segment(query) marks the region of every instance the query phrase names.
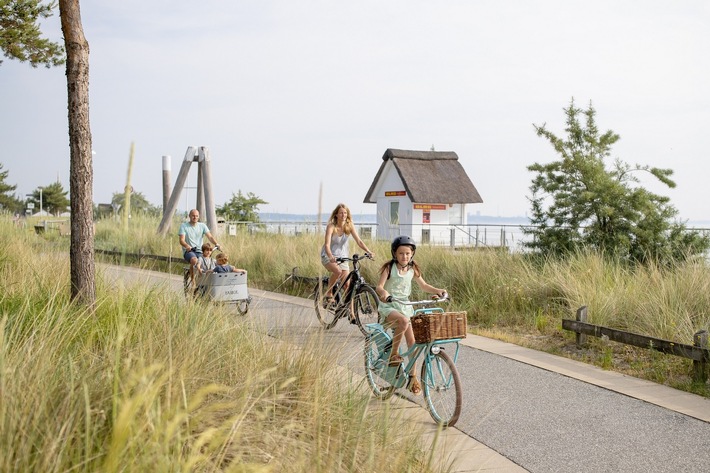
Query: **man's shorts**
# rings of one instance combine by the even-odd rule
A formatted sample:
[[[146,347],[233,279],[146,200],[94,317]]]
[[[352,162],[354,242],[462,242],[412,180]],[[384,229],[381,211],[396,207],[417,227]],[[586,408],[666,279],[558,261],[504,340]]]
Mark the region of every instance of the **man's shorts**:
[[[186,251],[184,254],[184,260],[189,263],[193,257],[196,258],[197,258],[203,253],[201,252]]]

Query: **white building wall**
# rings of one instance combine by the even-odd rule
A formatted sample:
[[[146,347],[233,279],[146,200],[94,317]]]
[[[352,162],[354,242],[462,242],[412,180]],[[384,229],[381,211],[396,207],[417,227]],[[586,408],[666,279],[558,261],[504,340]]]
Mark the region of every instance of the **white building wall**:
[[[388,161],[374,191],[377,201],[377,218],[378,228],[377,239],[390,240],[411,230],[412,214],[412,204],[406,193],[404,185],[392,163]],[[393,223],[392,206],[393,202],[398,204],[398,218]]]
[[[419,244],[451,244],[452,238],[456,240],[460,239],[461,235],[456,236],[456,228],[466,224],[467,220],[465,209],[465,204],[446,204],[438,203],[416,204],[412,203],[405,191],[405,187],[392,163],[388,160],[373,193],[377,204],[377,239],[384,240],[391,240],[398,235],[409,235]],[[392,223],[392,202],[398,203],[398,223]]]

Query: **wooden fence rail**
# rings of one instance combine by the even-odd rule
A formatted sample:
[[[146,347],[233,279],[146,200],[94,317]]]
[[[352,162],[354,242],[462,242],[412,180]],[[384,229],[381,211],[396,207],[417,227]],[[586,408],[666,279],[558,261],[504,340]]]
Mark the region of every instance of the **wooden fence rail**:
[[[576,344],[580,347],[586,344],[586,336],[604,337],[613,341],[642,348],[655,350],[660,352],[690,359],[693,361],[694,373],[694,381],[706,382],[708,378],[708,367],[710,363],[710,349],[708,349],[708,330],[701,330],[694,335],[693,345],[683,344],[661,339],[587,323],[587,307],[583,306],[577,311],[576,320],[562,319],[562,329],[576,332]]]
[[[314,284],[320,279],[317,277],[309,277],[298,274],[298,267],[294,267],[290,274],[285,274],[285,281],[291,281],[292,285],[298,284]]]
[[[174,257],[148,254],[141,251],[139,254],[131,253],[127,253],[114,248],[113,250],[95,249],[95,252],[98,253],[110,256],[123,256],[134,259],[148,259],[170,263],[168,264],[177,263],[187,265],[187,264],[181,256]],[[314,284],[318,281],[318,277],[309,277],[298,274],[298,267],[294,267],[290,274],[285,275],[285,282],[290,280],[292,284]]]
[[[145,258],[154,260],[159,261],[164,261],[170,263],[183,263],[187,265],[182,256],[182,255],[174,257],[168,256],[156,255],[148,254],[141,252],[137,254],[124,252],[117,249],[109,250],[100,249],[96,248],[94,253],[100,253],[105,255],[114,256],[123,256],[136,259],[141,259]]]

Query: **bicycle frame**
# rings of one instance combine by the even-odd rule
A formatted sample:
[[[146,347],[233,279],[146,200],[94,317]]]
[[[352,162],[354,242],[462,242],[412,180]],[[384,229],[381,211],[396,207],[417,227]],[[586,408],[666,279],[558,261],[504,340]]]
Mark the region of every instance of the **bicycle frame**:
[[[421,386],[427,409],[434,420],[443,427],[453,426],[459,418],[463,403],[463,393],[460,375],[456,367],[460,349],[460,338],[440,339],[419,343],[415,342],[405,350],[399,350],[398,355],[407,358],[407,362],[402,361],[390,366],[393,338],[388,332],[390,328],[378,323],[368,324],[364,350],[365,377],[374,395],[381,400],[386,400],[394,394],[395,390],[409,385],[412,375],[416,376],[415,368],[418,360],[422,358],[421,375]],[[388,300],[396,300],[402,304],[424,306],[420,309],[414,310],[415,314],[444,312],[441,308],[432,305],[449,299],[445,293],[440,300],[429,300],[413,302],[388,298]],[[444,347],[451,344],[455,345],[451,355]]]
[[[363,335],[367,335],[365,324],[378,321],[377,307],[379,299],[373,286],[368,284],[360,272],[360,264],[363,259],[372,259],[372,256],[366,253],[363,257],[355,254],[351,258],[347,257],[336,258],[337,263],[353,261],[353,268],[328,292],[329,276],[319,279],[313,292],[316,314],[320,322],[325,329],[333,328],[339,319],[346,318],[353,324],[357,325]],[[327,292],[332,293],[332,297],[325,298]],[[348,285],[345,289],[343,284]]]
[[[458,359],[460,348],[460,339],[445,339],[432,341],[424,344],[415,343],[405,351],[399,350],[399,355],[408,359],[407,363],[394,367],[386,366],[392,346],[392,338],[382,324],[366,324],[372,334],[371,336],[375,342],[380,346],[380,351],[383,355],[382,377],[398,389],[405,386],[409,378],[409,373],[414,371],[417,362],[422,355],[424,355],[423,360],[431,369],[431,360],[437,351],[443,349],[441,345],[454,344],[453,360],[455,364]]]
[[[346,308],[352,301],[357,288],[366,283],[366,282],[360,273],[360,260],[365,258],[358,255],[354,254],[352,258],[337,258],[338,263],[349,261],[353,261],[353,268],[346,276],[342,282],[336,282],[333,292],[337,295],[344,284],[348,284],[347,291],[338,303],[338,312],[339,312]],[[327,276],[322,280],[327,285],[328,278]]]

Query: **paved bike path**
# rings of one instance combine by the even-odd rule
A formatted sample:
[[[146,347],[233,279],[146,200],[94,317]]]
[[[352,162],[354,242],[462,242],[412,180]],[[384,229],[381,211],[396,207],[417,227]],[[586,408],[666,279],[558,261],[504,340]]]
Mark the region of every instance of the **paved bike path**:
[[[454,472],[482,471],[499,472],[677,472],[710,472],[710,401],[704,398],[560,357],[477,336],[469,335],[464,341],[458,364],[464,386],[464,408],[456,427],[447,429],[435,439],[445,457],[437,459]],[[310,300],[251,289],[254,299],[248,317],[256,322],[270,335],[295,344],[307,343],[317,336],[339,348],[340,363],[358,375],[362,375],[362,338],[357,328],[342,321],[329,331],[320,330]],[[422,407],[400,399],[393,402],[402,414],[412,418],[412,429],[420,429],[433,439],[437,434],[432,420]],[[421,398],[412,398],[413,402],[422,403]]]
[[[458,364],[464,387],[464,408],[455,429],[469,437],[471,441],[447,435],[448,447],[455,449],[453,471],[538,472],[710,472],[710,400],[654,383],[601,369],[569,359],[470,334],[464,341]],[[342,321],[326,335],[347,347],[343,352],[351,354],[350,369],[362,373],[362,340],[356,328]],[[320,329],[314,322],[312,301],[264,292],[261,296],[271,300],[265,313],[272,314],[286,303],[305,308],[295,316],[308,326],[303,333]],[[417,407],[416,425],[434,431],[432,420],[423,408]],[[422,399],[411,399],[420,404]]]

